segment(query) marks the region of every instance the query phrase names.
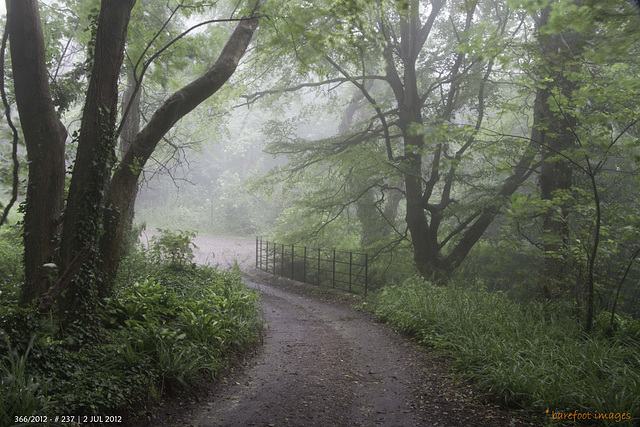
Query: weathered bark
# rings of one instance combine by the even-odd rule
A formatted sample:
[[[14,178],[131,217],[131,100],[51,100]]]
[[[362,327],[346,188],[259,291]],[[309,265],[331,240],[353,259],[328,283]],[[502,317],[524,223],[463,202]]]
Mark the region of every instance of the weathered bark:
[[[130,147],[134,139],[140,130],[140,122],[141,118],[140,109],[140,98],[141,90],[138,90],[136,79],[132,70],[127,70],[127,85],[122,102],[122,106],[121,111],[128,111],[127,116],[123,118],[122,129],[120,134],[119,157],[121,159]]]
[[[251,40],[258,24],[258,18],[251,18],[239,22],[215,64],[201,76],[169,97],[162,106],[157,110],[148,123],[138,134],[115,171],[108,190],[108,203],[104,217],[105,231],[100,248],[102,259],[101,271],[109,278],[113,278],[117,270],[121,253],[123,237],[125,226],[124,215],[130,208],[131,194],[137,190],[137,184],[141,169],[148,159],[161,139],[176,122],[220,89],[235,71]]]
[[[82,117],[77,153],[67,199],[61,243],[60,266],[64,269],[87,242],[96,243],[102,230],[102,214],[106,192],[115,160],[115,128],[119,98],[118,83],[123,60],[127,29],[134,0],[102,0],[98,23],[91,75]],[[86,280],[73,282],[61,303],[61,309],[68,309],[89,297]],[[103,284],[99,279],[96,283],[99,291],[103,292]]]
[[[30,303],[49,288],[49,280],[42,268],[43,264],[53,261],[57,245],[56,240],[60,226],[60,219],[63,207],[63,195],[65,180],[65,167],[64,146],[67,133],[65,128],[57,117],[51,96],[45,59],[45,47],[37,0],[7,0],[7,14],[16,101],[26,145],[29,171],[26,203],[27,207],[24,218],[25,270],[25,284],[22,290],[21,299],[22,304]]]
[[[83,112],[77,153],[68,195],[61,246],[61,263],[64,268],[87,241],[96,242],[100,228],[102,206],[112,167],[115,161],[115,136],[113,132],[116,122],[118,102],[118,81],[123,60],[127,28],[132,8],[136,0],[102,0],[101,5],[90,80]]]
[[[128,70],[127,75],[127,88],[123,97],[121,110],[124,112],[128,111],[127,116],[123,118],[122,129],[120,134],[119,153],[119,159],[121,160],[129,149],[133,141],[140,130],[141,113],[140,112],[140,98],[141,90],[138,90],[138,83],[132,70]],[[131,193],[131,198],[128,211],[124,213],[125,228],[124,229],[125,236],[129,236],[133,227],[133,222],[135,214],[135,202],[138,194],[137,190]]]

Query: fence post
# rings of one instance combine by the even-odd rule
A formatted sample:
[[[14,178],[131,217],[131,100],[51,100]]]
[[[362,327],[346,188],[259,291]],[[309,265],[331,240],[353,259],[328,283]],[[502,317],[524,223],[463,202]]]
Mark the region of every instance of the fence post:
[[[275,275],[276,273],[276,267],[275,269],[277,252],[276,249],[276,244],[275,242],[271,242],[271,247],[272,252],[274,252],[272,256],[272,268],[271,273]]]
[[[306,283],[306,273],[307,255],[307,248],[305,245],[304,249],[303,268],[303,282]]]
[[[295,264],[295,259],[294,254],[295,246],[293,245],[291,245],[291,279],[294,280],[295,280],[295,272],[294,268]]]
[[[365,282],[364,293],[365,297],[367,296],[368,288],[368,254],[365,254]]]
[[[276,267],[277,259],[277,244],[274,242],[272,242],[273,250],[274,254],[273,255],[273,274],[276,275],[277,273],[277,265]]]
[[[283,277],[285,276],[284,267],[284,244],[282,244],[281,247],[281,274],[279,274]]]
[[[352,252],[350,252],[349,269],[349,292],[352,292]]]
[[[332,287],[335,289],[336,268],[336,251],[334,248],[333,252],[333,256],[332,277]]]

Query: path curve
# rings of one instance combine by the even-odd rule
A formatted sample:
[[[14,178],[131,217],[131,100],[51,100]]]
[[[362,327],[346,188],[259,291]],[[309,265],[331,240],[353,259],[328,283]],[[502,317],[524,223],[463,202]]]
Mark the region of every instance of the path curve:
[[[478,403],[470,386],[454,385],[443,359],[415,346],[412,342],[366,314],[351,308],[352,297],[343,294],[319,292],[315,287],[271,276],[251,267],[256,242],[227,239],[222,240],[206,236],[198,238],[199,257],[221,244],[225,245],[227,256],[234,256],[249,277],[248,286],[259,290],[265,324],[263,340],[254,357],[249,358],[242,367],[221,380],[202,401],[194,403],[174,404],[152,416],[151,424],[162,426],[409,426],[490,426],[527,425],[499,407]],[[222,258],[217,253],[215,258],[222,267]]]

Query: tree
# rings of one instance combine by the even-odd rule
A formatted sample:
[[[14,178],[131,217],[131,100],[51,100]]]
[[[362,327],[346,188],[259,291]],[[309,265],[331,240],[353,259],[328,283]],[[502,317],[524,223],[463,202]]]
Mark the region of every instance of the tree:
[[[538,14],[538,2],[523,2],[536,18],[539,50],[534,59],[532,82],[537,89],[532,138],[543,148],[544,161],[539,176],[539,198],[531,197],[537,212],[543,216],[542,233],[528,240],[537,241],[544,254],[545,268],[541,280],[547,297],[560,298],[572,290],[577,305],[584,308],[585,330],[590,333],[597,312],[596,298],[599,294],[602,310],[607,306],[607,294],[613,295],[616,284],[618,296],[625,277],[618,277],[617,270],[629,270],[637,254],[637,246],[631,243],[637,238],[634,197],[621,193],[621,185],[633,193],[631,181],[637,173],[637,167],[621,154],[633,155],[638,114],[636,102],[637,92],[636,71],[638,67],[636,45],[625,36],[636,16],[625,11],[625,5],[619,2],[602,2],[593,5],[572,1],[553,1]],[[534,224],[535,217],[524,220]]]
[[[546,6],[534,17],[539,45],[539,51],[534,69],[534,83],[537,88],[533,114],[532,139],[538,143],[542,149],[543,162],[540,168],[539,181],[541,199],[551,201],[558,192],[570,189],[572,184],[572,170],[568,161],[557,154],[570,149],[574,144],[573,130],[576,125],[576,117],[566,111],[559,111],[558,104],[559,98],[570,99],[577,84],[568,77],[578,71],[581,65],[579,59],[586,40],[582,35],[569,29],[561,32],[548,32],[552,10],[552,4],[559,5],[557,1]],[[563,262],[561,253],[566,247],[566,240],[568,236],[568,227],[558,216],[555,209],[549,209],[544,215],[543,228],[544,232],[545,272],[542,276],[542,288],[547,298],[558,291],[561,282],[566,281],[567,264]],[[565,209],[559,205],[560,212]]]
[[[503,54],[519,33],[522,17],[502,2],[459,1],[455,2],[410,0],[402,2],[325,2],[317,8],[323,12],[310,17],[302,3],[297,10],[292,6],[286,28],[276,34],[294,34],[286,43],[313,80],[290,88],[348,83],[355,87],[368,102],[369,115],[342,138],[327,138],[316,152],[316,158],[325,155],[325,164],[333,161],[326,154],[358,149],[365,144],[377,147],[386,158],[386,163],[401,176],[406,204],[406,223],[410,236],[416,267],[423,276],[443,282],[462,262],[520,184],[530,176],[539,146],[532,142],[518,146],[517,141],[493,138],[482,129],[500,123],[500,81],[508,72],[510,58]],[[511,156],[501,160],[503,167],[479,166],[486,157],[481,147],[512,145]],[[298,42],[297,31],[305,31],[307,43]],[[312,159],[314,144],[308,144],[307,156]],[[374,80],[378,85],[367,85]]]
[[[68,308],[89,305],[96,292],[107,293],[118,266],[125,223],[124,216],[128,211],[141,169],[167,131],[181,118],[217,91],[233,74],[246,50],[258,24],[257,10],[260,2],[247,3],[247,18],[231,18],[238,22],[215,63],[199,77],[168,98],[134,139],[120,162],[116,163],[115,150],[117,138],[116,127],[119,98],[118,82],[121,77],[128,23],[136,0],[102,0],[99,13],[95,20],[95,40],[90,51],[90,75],[77,143],[77,152],[66,201],[64,197],[65,181],[64,155],[66,132],[53,105],[45,61],[45,48],[37,0],[7,0],[7,14],[16,99],[29,159],[29,182],[25,212],[25,268],[28,275],[22,298],[24,304],[44,294],[50,286],[42,271],[42,264],[55,261],[64,272],[89,241],[94,250],[81,275],[71,285],[64,306]],[[192,6],[204,10],[203,2],[192,2]],[[188,1],[175,7],[184,7]]]
[[[56,114],[52,100],[45,61],[44,40],[39,14],[37,2],[33,1],[16,2],[8,1],[7,6],[7,24],[11,47],[11,55],[14,78],[14,90],[27,150],[29,171],[26,203],[28,207],[24,215],[25,271],[25,286],[22,298],[23,302],[29,301],[47,290],[49,284],[42,268],[44,264],[52,260],[57,247],[56,240],[60,227],[65,179],[64,149],[67,132]]]

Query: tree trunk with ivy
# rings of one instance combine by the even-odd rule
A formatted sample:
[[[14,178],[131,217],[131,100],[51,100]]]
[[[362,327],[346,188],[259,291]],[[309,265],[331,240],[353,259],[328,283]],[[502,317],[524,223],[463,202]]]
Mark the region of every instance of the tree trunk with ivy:
[[[251,40],[258,23],[257,18],[244,19],[239,22],[217,61],[206,73],[171,96],[155,113],[148,124],[133,140],[116,169],[116,123],[119,98],[118,86],[124,54],[127,28],[135,0],[102,0],[99,17],[95,23],[95,45],[91,59],[91,74],[77,143],[78,147],[63,217],[65,172],[64,145],[67,131],[58,118],[52,101],[45,61],[46,54],[37,0],[7,0],[7,6],[16,98],[29,158],[29,181],[25,219],[25,264],[27,279],[22,295],[22,302],[27,305],[43,295],[51,296],[51,282],[41,268],[44,263],[55,261],[64,280],[57,282],[58,305],[63,313],[91,307],[97,296],[106,296],[119,264],[126,221],[125,216],[130,209],[140,171],[162,138],[176,122],[217,91],[231,77]],[[86,248],[93,248],[91,256],[85,256]],[[69,285],[66,292],[59,288]]]
[[[42,265],[56,261],[57,236],[60,229],[63,206],[63,194],[65,183],[65,141],[67,132],[57,115],[52,101],[44,55],[45,47],[37,0],[8,0],[7,4],[8,16],[8,30],[11,43],[11,54],[13,69],[15,97],[26,144],[29,167],[29,173],[24,217],[25,269],[25,283],[21,296],[21,302],[25,304],[46,291],[50,285],[49,276]]]
[[[141,166],[145,164],[162,138],[176,122],[220,89],[235,71],[251,40],[258,24],[258,18],[240,21],[215,64],[201,76],[169,97],[161,107],[157,110],[148,123],[137,135],[115,172],[108,189],[108,199],[104,222],[106,231],[101,242],[100,251],[102,258],[101,272],[110,280],[115,276],[121,255],[124,232],[126,228],[125,213],[130,209],[131,197],[137,190],[138,179],[141,172]]]
[[[102,217],[105,196],[112,170],[116,160],[116,138],[115,129],[117,117],[119,96],[118,83],[124,56],[128,23],[135,0],[103,0],[98,19],[94,53],[92,59],[91,75],[81,122],[76,158],[71,179],[65,212],[60,251],[60,262],[62,267],[66,268],[87,242],[97,242],[103,231]],[[88,260],[86,269],[87,275],[71,282],[70,288],[62,302],[62,309],[77,308],[80,303],[90,301],[93,290],[90,282],[95,282],[99,294],[105,295],[105,279],[94,273],[92,266],[102,254],[97,254]]]
[[[132,70],[127,70],[127,87],[123,97],[121,110],[124,114],[128,111],[122,122],[120,136],[118,151],[118,160],[121,161],[126,153],[130,148],[133,141],[140,130],[141,114],[141,105],[139,85],[137,80]],[[128,211],[124,213],[125,228],[124,229],[124,245],[127,247],[124,253],[126,256],[126,251],[135,244],[134,240],[139,236],[133,236],[133,223],[135,215],[135,203],[138,195],[138,191],[134,191],[131,195]]]

